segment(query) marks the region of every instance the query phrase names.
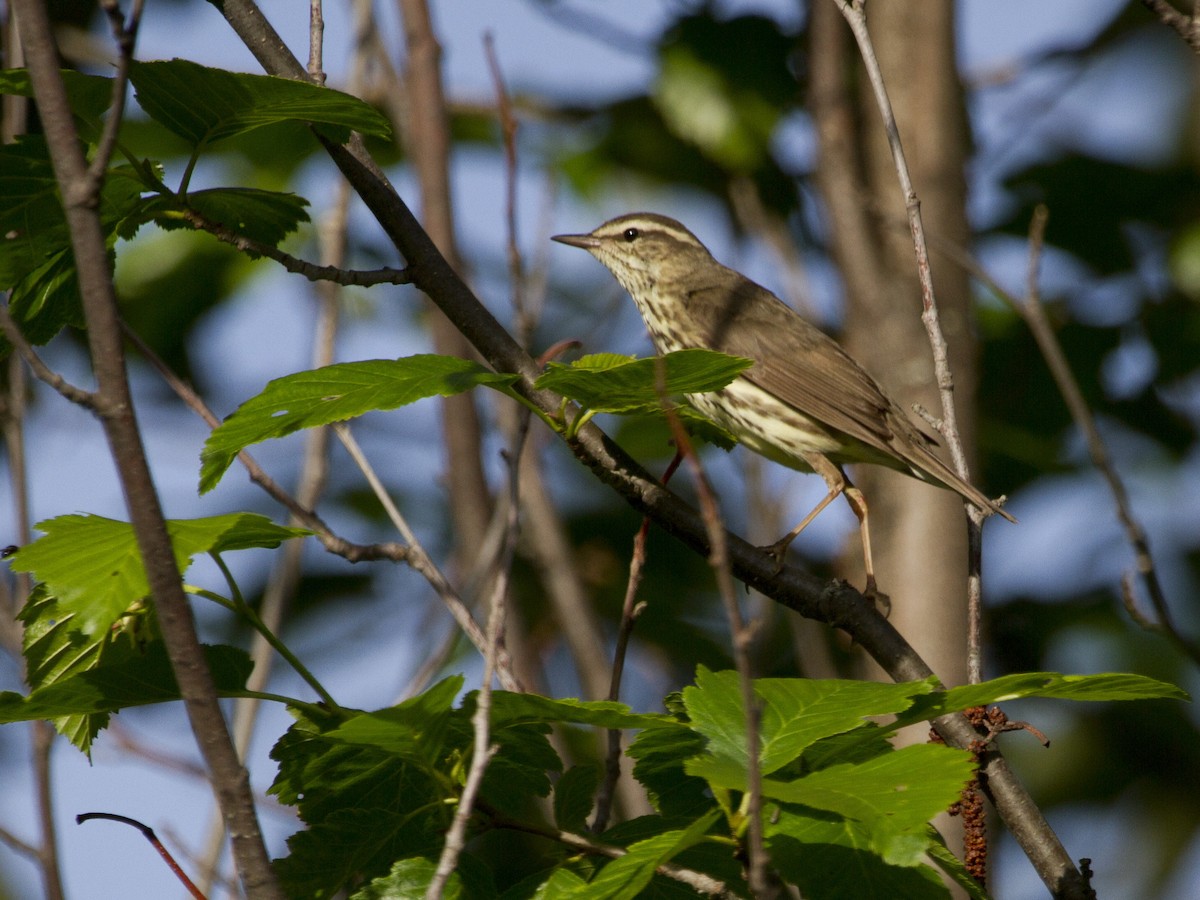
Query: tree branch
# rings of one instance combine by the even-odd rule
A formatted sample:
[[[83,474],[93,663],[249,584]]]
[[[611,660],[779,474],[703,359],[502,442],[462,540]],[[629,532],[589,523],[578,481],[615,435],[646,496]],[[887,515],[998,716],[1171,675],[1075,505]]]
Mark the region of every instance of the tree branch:
[[[444,259],[360,142],[353,138],[347,146],[324,142],[328,153],[354,187],[407,262],[413,274],[413,283],[427,293],[494,369],[522,376],[516,388],[547,414],[557,411],[560,397],[531,387],[538,370],[533,361],[501,326]],[[897,681],[921,679],[932,674],[928,666],[866,598],[842,582],[826,583],[789,565],[780,569],[776,558],[730,533],[727,546],[732,570],[741,581],[802,615],[845,630]],[[707,554],[710,548],[705,523],[695,509],[666,489],[592,424],[587,424],[568,444],[577,457],[606,485],[697,552]],[[1062,897],[1081,896],[1067,892],[1079,878],[1073,864],[1030,796],[997,751],[986,754],[980,774],[997,810],[1052,890]],[[221,9],[239,36],[269,73],[292,78],[305,78],[303,67],[289,53],[251,0],[225,0]],[[966,748],[979,736],[962,716],[950,716],[933,723],[949,744]]]
[[[59,188],[75,260],[91,355],[97,383],[96,405],[119,476],[161,628],[161,632],[197,743],[211,775],[212,785],[225,819],[242,883],[249,897],[282,899],[259,828],[247,776],[230,739],[200,645],[142,443],[129,388],[107,248],[98,213],[99,184],[89,176],[58,64],[58,55],[45,4],[36,0],[14,0],[31,80]]]

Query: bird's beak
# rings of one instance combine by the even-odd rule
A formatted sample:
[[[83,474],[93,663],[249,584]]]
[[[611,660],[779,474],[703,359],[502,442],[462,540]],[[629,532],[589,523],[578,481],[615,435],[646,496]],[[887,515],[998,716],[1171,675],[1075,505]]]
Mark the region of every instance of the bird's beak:
[[[589,250],[595,249],[601,245],[601,241],[597,238],[589,234],[564,234],[552,236],[551,240],[561,243]]]

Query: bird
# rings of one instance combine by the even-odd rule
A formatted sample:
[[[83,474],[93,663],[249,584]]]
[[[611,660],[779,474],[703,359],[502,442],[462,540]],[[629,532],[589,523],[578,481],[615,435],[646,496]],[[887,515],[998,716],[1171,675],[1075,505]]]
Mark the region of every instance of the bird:
[[[551,240],[586,250],[610,271],[633,299],[658,354],[699,347],[749,359],[753,363],[722,390],[685,396],[686,403],[732,434],[750,450],[792,469],[821,475],[829,492],[801,522],[769,549],[781,564],[789,544],[838,496],[844,496],[858,521],[864,557],[867,594],[878,594],[872,558],[866,499],[845,473],[844,465],[862,463],[884,466],[956,493],[984,512],[1015,522],[1015,518],[958,474],[937,455],[938,439],[916,423],[837,342],[813,325],[767,289],[717,261],[696,236],[678,221],[656,213],[636,212],[613,218],[586,234],[556,234]]]

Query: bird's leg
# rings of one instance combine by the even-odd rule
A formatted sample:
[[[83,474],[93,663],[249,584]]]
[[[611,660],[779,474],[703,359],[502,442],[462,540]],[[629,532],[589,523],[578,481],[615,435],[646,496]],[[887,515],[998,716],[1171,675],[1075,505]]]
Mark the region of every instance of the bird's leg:
[[[864,596],[881,600],[890,607],[890,601],[877,587],[874,571],[868,521],[868,510],[864,495],[857,487],[852,484],[840,467],[821,454],[815,453],[801,454],[806,463],[825,480],[829,492],[815,508],[790,532],[779,541],[767,548],[776,558],[781,566],[786,550],[790,544],[815,518],[827,506],[840,494],[844,495],[859,523],[861,540],[863,548],[866,581]]]

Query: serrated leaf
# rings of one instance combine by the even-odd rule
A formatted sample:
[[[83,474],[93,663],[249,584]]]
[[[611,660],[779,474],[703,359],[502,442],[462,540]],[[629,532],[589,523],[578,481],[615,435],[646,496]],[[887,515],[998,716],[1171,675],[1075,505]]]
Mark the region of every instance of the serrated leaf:
[[[444,679],[420,694],[386,709],[357,715],[327,733],[329,739],[364,745],[370,745],[395,755],[430,764],[441,754],[448,716],[464,680],[460,674]]]
[[[144,652],[132,654],[115,663],[98,666],[36,689],[26,697],[14,692],[0,692],[0,723],[71,716],[107,714],[124,708],[178,700],[179,692],[163,643],[157,641],[148,645]],[[218,645],[204,648],[205,656],[220,696],[234,696],[242,692],[253,665],[247,653],[239,648]]]
[[[90,637],[82,633],[75,625],[73,612],[60,609],[57,598],[48,593],[45,585],[38,583],[18,616],[23,625],[22,650],[26,665],[26,682],[34,689],[64,681],[73,676],[107,665],[117,664],[135,656],[138,652],[134,642],[118,637],[114,639],[106,633]],[[54,717],[51,721],[56,730],[86,754],[90,754],[91,746],[96,736],[108,723],[109,713],[99,713]],[[142,618],[148,620],[152,618],[148,613]]]
[[[241,449],[267,439],[281,437],[301,429],[343,421],[371,411],[393,409],[426,397],[454,395],[480,385],[505,387],[517,381],[518,375],[498,374],[473,361],[425,353],[396,360],[371,360],[334,365],[273,379],[262,392],[244,403],[209,435],[201,455],[200,493],[213,489]]]
[[[664,816],[695,816],[711,808],[714,804],[707,783],[701,778],[689,775],[684,770],[684,761],[701,753],[707,744],[706,738],[689,727],[677,725],[670,727],[644,730],[637,735],[626,753],[636,761],[633,770],[634,777],[644,786],[656,810]]]
[[[831,679],[790,679],[759,679],[755,681],[755,692],[763,701],[762,715],[761,770],[765,776],[799,758],[806,749],[819,740],[859,728],[869,717],[896,714],[910,707],[916,698],[933,691],[933,680],[892,684]]]
[[[948,900],[950,893],[936,872],[928,866],[891,866],[869,849],[870,836],[860,823],[830,814],[782,808],[765,821],[766,841],[773,867],[788,881],[798,886],[803,896],[833,900],[861,900],[865,898],[904,898],[908,900]]]
[[[763,796],[778,800],[833,812],[862,823],[870,836],[870,848],[891,865],[916,865],[927,850],[926,823],[958,800],[962,789],[975,773],[975,762],[969,752],[934,744],[908,746],[864,763],[830,766],[793,781],[785,782],[763,778]],[[706,761],[697,759],[695,768],[703,768]]]
[[[268,793],[295,807],[308,827],[288,838],[289,856],[273,862],[288,895],[318,898],[332,897],[343,888],[386,874],[396,859],[439,854],[454,809],[445,802],[453,798],[450,783],[436,771],[375,746],[351,744],[329,738],[328,731],[341,723],[335,716],[314,718],[311,711],[296,712],[297,721],[270,751],[280,768]],[[463,733],[469,741],[469,723]]]
[[[730,384],[740,373],[754,364],[751,360],[707,350],[689,349],[672,352],[659,357],[638,359],[610,354],[586,356],[571,364],[550,363],[536,382],[537,387],[555,391],[577,402],[587,410],[622,414],[661,413],[664,398],[715,391]]]
[[[149,587],[131,524],[94,515],[66,515],[38,523],[37,528],[44,536],[17,551],[10,563],[14,570],[32,573],[57,599],[60,610],[76,615],[75,625],[84,635],[95,635],[107,630],[130,606],[149,595]],[[308,530],[278,526],[259,514],[239,513],[191,520],[167,520],[177,565],[183,574],[196,554],[260,547],[275,548],[284,540],[309,534]]]
[[[593,808],[600,777],[600,767],[593,762],[570,767],[554,784],[553,805],[555,823],[560,830],[570,832],[582,832],[586,830],[587,818]]]
[[[387,875],[377,878],[353,893],[349,900],[423,900],[437,868],[437,857],[413,857],[396,861]],[[489,869],[471,854],[463,852],[458,858],[456,867],[445,883],[441,896],[446,900],[490,900],[496,896],[496,888]]]
[[[900,718],[897,726],[922,721],[973,707],[1032,697],[1098,702],[1125,700],[1167,699],[1191,700],[1187,692],[1166,682],[1137,674],[1111,673],[1091,675],[1066,675],[1050,672],[1018,673],[994,679],[975,685],[966,685],[934,693],[920,700]]]
[[[585,886],[566,892],[561,896],[593,900],[630,900],[638,896],[654,876],[657,868],[688,848],[704,840],[707,832],[718,819],[719,813],[715,810],[698,819],[686,829],[669,831],[629,845],[625,855],[609,863]]]
[[[328,126],[326,133],[341,144],[348,140],[350,130],[385,138],[392,132],[386,119],[371,106],[349,94],[305,82],[271,76],[236,73],[177,59],[169,61],[131,63],[130,79],[135,88],[138,102],[148,115],[194,145],[201,146],[278,122],[297,121]]]
[[[247,188],[217,188],[187,193],[185,198],[174,195],[159,194],[145,200],[135,214],[144,221],[153,221],[166,230],[194,227],[181,216],[183,210],[190,208],[212,221],[229,229],[238,235],[271,246],[276,246],[302,223],[310,220],[305,208],[310,204],[306,199],[295,194]]]

